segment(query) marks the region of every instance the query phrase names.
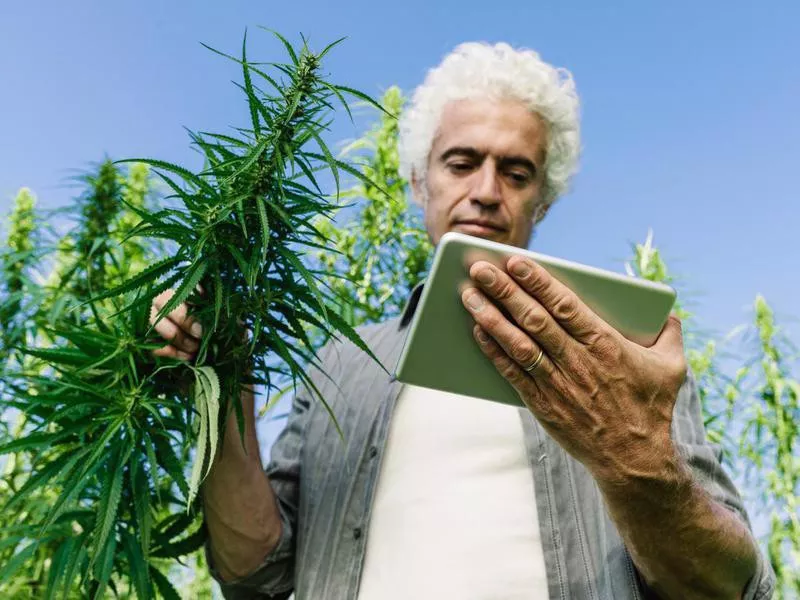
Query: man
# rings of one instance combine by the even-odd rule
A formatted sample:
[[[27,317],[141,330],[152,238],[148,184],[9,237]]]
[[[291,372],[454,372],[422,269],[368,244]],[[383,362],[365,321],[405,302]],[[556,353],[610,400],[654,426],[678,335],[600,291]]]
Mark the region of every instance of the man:
[[[262,467],[253,416],[253,396],[243,397],[248,418],[245,449],[241,445],[233,418],[225,435],[224,450],[204,485],[205,513],[210,535],[209,558],[228,598],[296,598],[369,600],[401,598],[486,599],[770,598],[773,575],[756,547],[739,497],[705,439],[695,383],[687,376],[679,321],[672,317],[651,349],[626,341],[534,262],[514,256],[503,271],[481,261],[469,269],[474,285],[463,293],[464,306],[475,318],[474,340],[519,393],[526,409],[400,385],[349,343],[333,343],[323,350],[321,360],[329,379],[314,371],[313,377],[345,432],[341,440],[325,410],[305,392],[299,394],[266,470]],[[455,230],[523,247],[574,171],[579,150],[578,103],[570,75],[543,63],[535,52],[514,50],[507,45],[463,44],[431,72],[415,94],[401,125],[401,149],[414,196],[424,206],[426,227],[435,245],[446,231]],[[361,334],[384,364],[395,365],[419,294],[417,288],[402,318],[361,329]],[[157,327],[173,343],[158,352],[189,359],[198,346],[184,307]]]

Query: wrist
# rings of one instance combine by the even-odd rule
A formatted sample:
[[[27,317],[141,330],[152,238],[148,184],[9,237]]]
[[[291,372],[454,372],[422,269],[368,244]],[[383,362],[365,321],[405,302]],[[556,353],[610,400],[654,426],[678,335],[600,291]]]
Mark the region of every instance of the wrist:
[[[228,403],[228,409],[222,434],[223,438],[219,448],[219,452],[216,462],[233,460],[237,462],[255,462],[261,469],[260,451],[255,423],[254,395],[250,389],[244,389],[240,396],[242,414],[244,421],[244,431],[240,433],[236,410],[233,400]]]
[[[671,503],[689,494],[693,485],[691,470],[670,438],[662,439],[654,437],[648,445],[637,452],[629,451],[627,456],[621,457],[593,470],[593,475],[602,493],[607,497],[618,497],[633,500],[637,498],[658,503],[666,501]]]

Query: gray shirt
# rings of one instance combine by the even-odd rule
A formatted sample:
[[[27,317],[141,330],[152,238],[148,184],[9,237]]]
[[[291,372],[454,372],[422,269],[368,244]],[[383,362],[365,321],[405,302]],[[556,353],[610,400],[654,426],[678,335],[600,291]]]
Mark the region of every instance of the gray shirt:
[[[283,529],[279,544],[251,575],[220,585],[227,599],[285,599],[294,591],[297,600],[356,600],[358,593],[372,503],[394,405],[402,386],[354,344],[346,341],[328,344],[320,354],[321,370],[314,369],[308,374],[336,416],[344,436],[340,436],[324,406],[306,389],[297,392],[286,427],[272,447],[271,460],[266,470],[279,505]],[[586,469],[550,438],[527,409],[520,409],[535,495],[551,600],[630,600],[651,598],[603,504],[598,487]],[[692,469],[695,478],[713,498],[730,509],[750,527],[749,521],[734,485],[719,463],[719,450],[706,441],[696,383],[690,374],[679,393],[671,429],[674,441]],[[417,287],[402,317],[359,329],[359,333],[389,372],[396,365],[420,291]],[[757,572],[745,591],[744,600],[771,598],[775,574],[760,554]]]

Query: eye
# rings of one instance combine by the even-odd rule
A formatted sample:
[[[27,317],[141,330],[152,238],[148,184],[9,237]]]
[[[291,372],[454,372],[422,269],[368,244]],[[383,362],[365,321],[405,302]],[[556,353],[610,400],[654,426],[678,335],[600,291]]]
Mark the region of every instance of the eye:
[[[529,173],[523,171],[513,171],[508,173],[508,177],[517,185],[525,185],[530,182],[531,176]]]
[[[448,164],[448,169],[455,173],[465,173],[472,169],[472,164],[467,162],[455,162]]]

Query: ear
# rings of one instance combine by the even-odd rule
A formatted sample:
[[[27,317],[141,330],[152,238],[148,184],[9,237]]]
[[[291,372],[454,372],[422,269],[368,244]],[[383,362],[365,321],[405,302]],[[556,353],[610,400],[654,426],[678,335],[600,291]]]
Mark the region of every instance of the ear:
[[[541,222],[544,218],[548,212],[550,207],[553,204],[550,203],[546,204],[539,204],[534,208],[532,220],[534,226]]]
[[[412,168],[410,185],[413,198],[416,203],[424,208],[426,204],[425,199],[426,201],[427,195],[423,185],[425,185],[424,180],[418,177],[416,170]]]

